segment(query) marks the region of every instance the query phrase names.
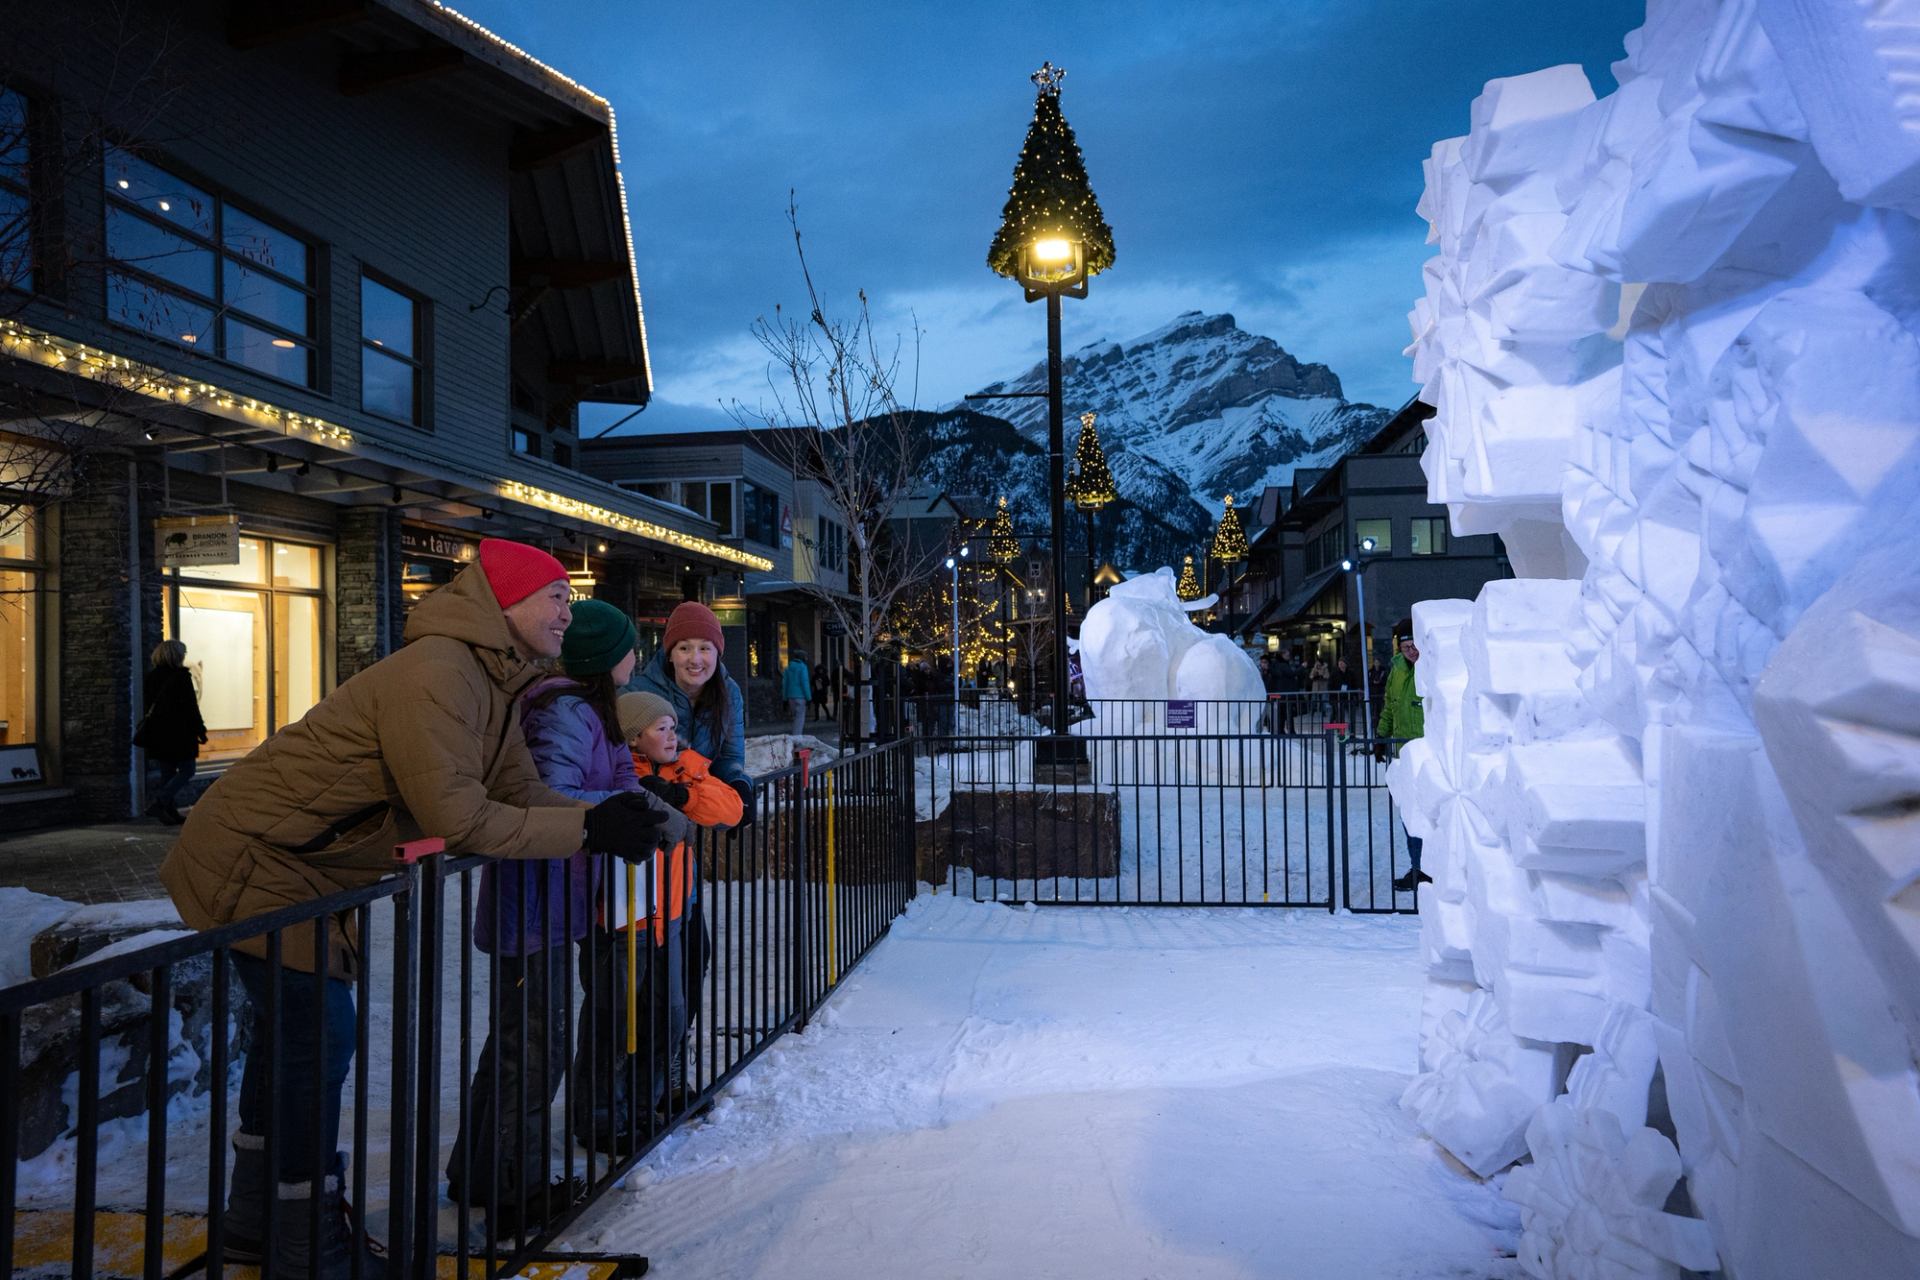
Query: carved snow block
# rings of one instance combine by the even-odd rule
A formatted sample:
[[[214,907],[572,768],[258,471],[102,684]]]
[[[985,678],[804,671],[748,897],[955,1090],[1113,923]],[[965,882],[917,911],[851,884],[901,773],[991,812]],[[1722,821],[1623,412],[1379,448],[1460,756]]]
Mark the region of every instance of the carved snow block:
[[[1526,868],[1599,876],[1617,875],[1645,859],[1645,800],[1638,763],[1621,740],[1612,737],[1570,742],[1553,742],[1511,747],[1507,753],[1508,823],[1516,844],[1516,860]]]
[[[1754,7],[1785,72],[1785,78],[1807,119],[1807,130],[1820,161],[1848,200],[1864,205],[1893,208],[1920,218],[1920,23],[1920,4],[1912,0],[1881,0],[1869,5],[1853,0],[1758,0]]]
[[[1582,67],[1567,63],[1518,76],[1489,80],[1470,109],[1471,128],[1460,157],[1470,177],[1479,183],[1524,177],[1559,166],[1573,136],[1573,116],[1596,100]]]
[[[1509,1031],[1497,1002],[1489,991],[1474,991],[1463,1011],[1446,1013],[1438,1019],[1427,1047],[1431,1068],[1411,1083],[1400,1099],[1426,1133],[1479,1176],[1490,1176],[1526,1153],[1525,1128],[1533,1113],[1553,1096],[1558,1083],[1557,1055],[1553,1046],[1523,1041]]]
[[[1476,691],[1482,694],[1520,696],[1573,690],[1577,674],[1568,656],[1565,635],[1578,610],[1581,583],[1572,580],[1512,579],[1485,583],[1473,606],[1472,625],[1464,630],[1461,648]]]

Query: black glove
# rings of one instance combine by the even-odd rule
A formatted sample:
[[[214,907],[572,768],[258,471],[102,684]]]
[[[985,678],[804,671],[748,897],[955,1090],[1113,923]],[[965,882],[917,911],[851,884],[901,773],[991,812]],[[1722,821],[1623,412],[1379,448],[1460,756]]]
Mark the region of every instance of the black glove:
[[[638,779],[641,787],[676,808],[684,811],[690,799],[690,788],[685,784],[666,780],[657,775],[649,775]]]
[[[1373,754],[1376,762],[1383,763],[1390,763],[1390,748],[1385,745],[1375,746]]]
[[[659,842],[660,828],[668,819],[668,814],[650,805],[644,797],[633,793],[612,796],[588,811],[585,820],[586,847],[595,853],[610,853],[631,861],[642,861],[651,856]]]
[[[742,817],[736,828],[743,828],[751,824],[755,817],[754,789],[751,781],[734,781],[729,784],[741,798],[743,806]]]

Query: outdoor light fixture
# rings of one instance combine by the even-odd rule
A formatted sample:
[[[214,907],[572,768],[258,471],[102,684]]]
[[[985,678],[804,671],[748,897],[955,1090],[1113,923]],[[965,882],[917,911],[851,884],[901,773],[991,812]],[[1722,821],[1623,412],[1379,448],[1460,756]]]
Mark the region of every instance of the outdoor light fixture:
[[[1354,574],[1361,650],[1360,657],[1360,679],[1363,695],[1363,708],[1366,719],[1365,730],[1367,736],[1372,737],[1375,724],[1371,707],[1370,684],[1366,677],[1368,662],[1364,590],[1364,570],[1376,558],[1373,553],[1377,544],[1375,538],[1367,537],[1360,540],[1361,556],[1344,558],[1339,564],[1343,572]]]
[[[1019,254],[1017,275],[1027,292],[1029,302],[1047,294],[1083,298],[1087,296],[1087,277],[1084,242],[1050,235],[1032,241],[1022,246]]]
[[[958,552],[958,557],[948,556],[944,564],[953,575],[951,595],[953,663],[953,694],[955,707],[956,725],[959,700],[961,654],[960,650],[958,608],[959,582],[958,569],[960,561],[968,557],[969,546],[963,543]]]

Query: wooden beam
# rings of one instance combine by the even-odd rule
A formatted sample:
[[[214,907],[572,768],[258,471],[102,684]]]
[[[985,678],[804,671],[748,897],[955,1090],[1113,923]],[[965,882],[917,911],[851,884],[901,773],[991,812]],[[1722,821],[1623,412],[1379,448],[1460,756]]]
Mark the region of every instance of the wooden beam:
[[[516,134],[510,146],[509,167],[513,172],[525,172],[561,162],[572,155],[597,143],[608,136],[607,127],[597,124],[560,126],[539,131],[524,131]]]
[[[347,96],[359,96],[446,73],[460,68],[465,62],[465,55],[459,50],[443,46],[417,49],[360,53],[346,57],[341,62],[338,80],[339,91]]]
[[[267,5],[247,0],[236,0],[230,11],[226,29],[227,42],[234,48],[249,50],[359,22],[367,17],[365,0],[312,0],[306,3],[283,3]]]
[[[628,264],[619,260],[579,260],[532,258],[514,258],[511,268],[511,277],[514,287],[543,286],[556,289],[574,289],[625,279]]]
[[[645,378],[645,366],[637,363],[598,361],[557,361],[548,366],[548,382],[561,385],[583,384],[589,386],[597,386],[612,382]]]

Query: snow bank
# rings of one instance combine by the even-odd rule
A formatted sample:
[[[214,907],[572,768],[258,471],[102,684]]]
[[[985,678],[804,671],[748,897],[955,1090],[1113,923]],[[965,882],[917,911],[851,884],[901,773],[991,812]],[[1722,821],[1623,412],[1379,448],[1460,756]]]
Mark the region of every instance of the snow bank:
[[[1920,1274],[1920,831],[1920,571],[1904,533],[1920,526],[1920,353],[1911,282],[1920,276],[1920,156],[1909,70],[1920,53],[1920,5],[1806,0],[1662,0],[1628,41],[1617,92],[1598,102],[1577,66],[1489,82],[1466,135],[1434,146],[1421,206],[1438,250],[1411,318],[1420,395],[1436,407],[1422,464],[1457,533],[1500,532],[1521,580],[1490,584],[1476,601],[1416,605],[1429,733],[1391,771],[1392,790],[1427,843],[1422,943],[1431,978],[1421,1078],[1405,1099],[1427,1131],[1481,1171],[1530,1154],[1508,1185],[1525,1212],[1529,1274],[1676,1276],[1686,1267],[1751,1278]],[[1680,1180],[1700,1219],[1664,1212]]]

